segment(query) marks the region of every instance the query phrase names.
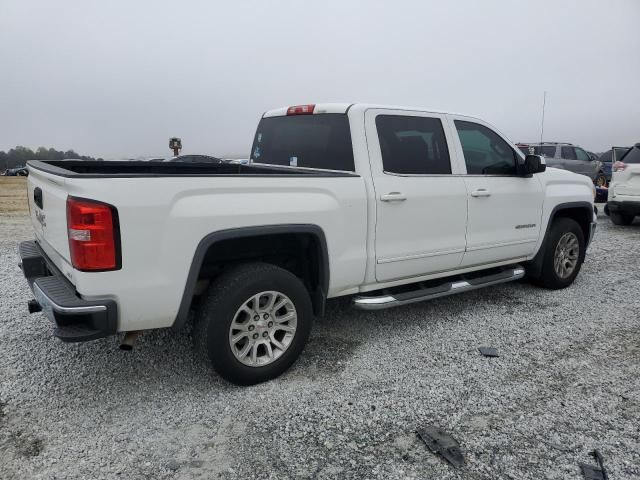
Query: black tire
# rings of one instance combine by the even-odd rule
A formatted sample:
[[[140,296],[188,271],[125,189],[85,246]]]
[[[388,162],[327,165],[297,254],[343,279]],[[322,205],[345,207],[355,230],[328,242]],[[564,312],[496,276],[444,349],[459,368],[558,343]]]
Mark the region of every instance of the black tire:
[[[565,288],[572,284],[579,272],[585,257],[585,243],[584,234],[581,227],[575,220],[568,218],[559,218],[554,221],[549,230],[543,246],[543,254],[542,267],[540,273],[537,277],[531,278],[533,283],[542,287],[550,289],[560,289]],[[554,265],[554,257],[560,241],[567,233],[572,233],[577,240],[578,247],[577,258],[577,263],[572,271],[568,276],[563,278],[558,274]]]
[[[598,187],[606,187],[608,183],[606,175],[602,172],[599,172],[594,180],[594,185]]]
[[[610,212],[610,218],[613,224],[618,225],[622,225],[626,226],[630,225],[633,221],[634,220],[634,216],[632,215],[624,214],[617,212]]]
[[[218,277],[210,286],[205,294],[197,312],[194,339],[197,350],[208,358],[216,372],[227,381],[239,385],[251,385],[272,379],[283,373],[294,363],[301,353],[309,337],[313,320],[313,312],[309,294],[302,281],[290,272],[274,265],[262,263],[250,263],[235,267]],[[267,291],[280,292],[289,298],[297,316],[297,323],[293,337],[285,350],[270,363],[260,366],[249,366],[242,363],[233,352],[229,335],[232,323],[239,308],[255,295]],[[261,350],[266,354],[266,347]],[[251,317],[245,321],[250,322]]]

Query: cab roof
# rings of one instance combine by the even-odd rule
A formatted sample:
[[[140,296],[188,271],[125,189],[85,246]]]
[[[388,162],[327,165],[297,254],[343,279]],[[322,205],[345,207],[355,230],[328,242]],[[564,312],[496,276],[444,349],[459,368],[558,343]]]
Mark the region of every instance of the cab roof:
[[[362,111],[370,109],[382,109],[412,111],[440,114],[442,115],[447,114],[472,118],[476,118],[471,116],[452,112],[437,111],[422,107],[417,107],[360,103],[318,103],[316,104],[294,105],[287,107],[283,107],[270,110],[263,114],[263,118],[280,116],[310,114],[337,113],[343,114],[352,109]]]

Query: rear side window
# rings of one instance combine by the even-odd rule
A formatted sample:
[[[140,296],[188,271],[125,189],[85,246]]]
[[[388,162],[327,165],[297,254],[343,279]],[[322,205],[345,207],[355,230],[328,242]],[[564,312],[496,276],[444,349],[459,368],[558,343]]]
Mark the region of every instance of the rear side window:
[[[573,147],[561,147],[561,158],[566,159],[577,160],[577,158],[575,150]]]
[[[401,174],[451,174],[451,166],[448,148],[441,120],[434,118],[411,116],[387,115],[378,115],[375,120],[382,154],[383,168],[385,172]]]
[[[589,161],[591,160],[588,154],[583,150],[579,148],[575,148],[574,150],[576,153],[576,157],[578,160],[585,161]]]
[[[505,140],[490,129],[482,125],[473,122],[454,120],[462,147],[468,174],[483,175],[515,175],[518,156]]]
[[[537,152],[536,154],[545,156],[546,157],[551,158],[555,157],[556,146],[542,146],[536,148],[539,149],[539,153]]]
[[[533,154],[538,155],[542,155],[545,157],[552,158],[555,156],[555,152],[556,146],[519,146],[518,148],[526,155]]]
[[[252,147],[250,161],[268,164],[324,169],[350,171],[355,171],[351,138],[347,114],[316,114],[314,115],[301,115],[283,116],[263,118],[259,123]]]
[[[640,163],[640,148],[636,147],[634,147],[630,149],[622,156],[621,161],[625,163],[632,164],[636,164]]]

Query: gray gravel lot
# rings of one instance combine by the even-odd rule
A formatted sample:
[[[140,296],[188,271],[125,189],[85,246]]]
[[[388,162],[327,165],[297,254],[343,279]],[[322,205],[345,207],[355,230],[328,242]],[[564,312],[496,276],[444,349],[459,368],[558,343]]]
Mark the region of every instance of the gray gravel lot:
[[[50,336],[50,326],[41,314],[28,315],[25,308],[30,292],[17,267],[16,243],[31,238],[31,229],[24,217],[0,217],[0,479],[124,478],[129,479],[298,478],[580,479],[579,462],[593,462],[587,453],[596,446],[603,454],[612,480],[640,478],[640,221],[629,227],[616,227],[601,216],[598,234],[576,283],[565,291],[546,291],[519,282],[373,314],[352,310],[346,301],[331,302],[327,316],[317,321],[309,345],[294,368],[276,381],[244,389],[224,383],[192,354],[190,332],[161,331],[145,334],[132,352],[119,352],[115,338],[75,345],[63,344]],[[452,432],[466,453],[467,465],[457,471],[429,452],[414,433],[422,424],[437,424]],[[500,358],[483,358],[476,349],[483,345],[498,347]]]

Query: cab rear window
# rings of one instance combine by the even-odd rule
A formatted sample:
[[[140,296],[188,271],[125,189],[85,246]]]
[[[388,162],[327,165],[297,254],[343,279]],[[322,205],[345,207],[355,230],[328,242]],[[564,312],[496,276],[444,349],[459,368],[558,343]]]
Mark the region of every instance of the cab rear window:
[[[351,138],[347,114],[316,114],[314,115],[301,115],[283,116],[263,118],[260,122],[254,139],[250,158],[251,162],[288,166],[347,171],[355,171]]]

